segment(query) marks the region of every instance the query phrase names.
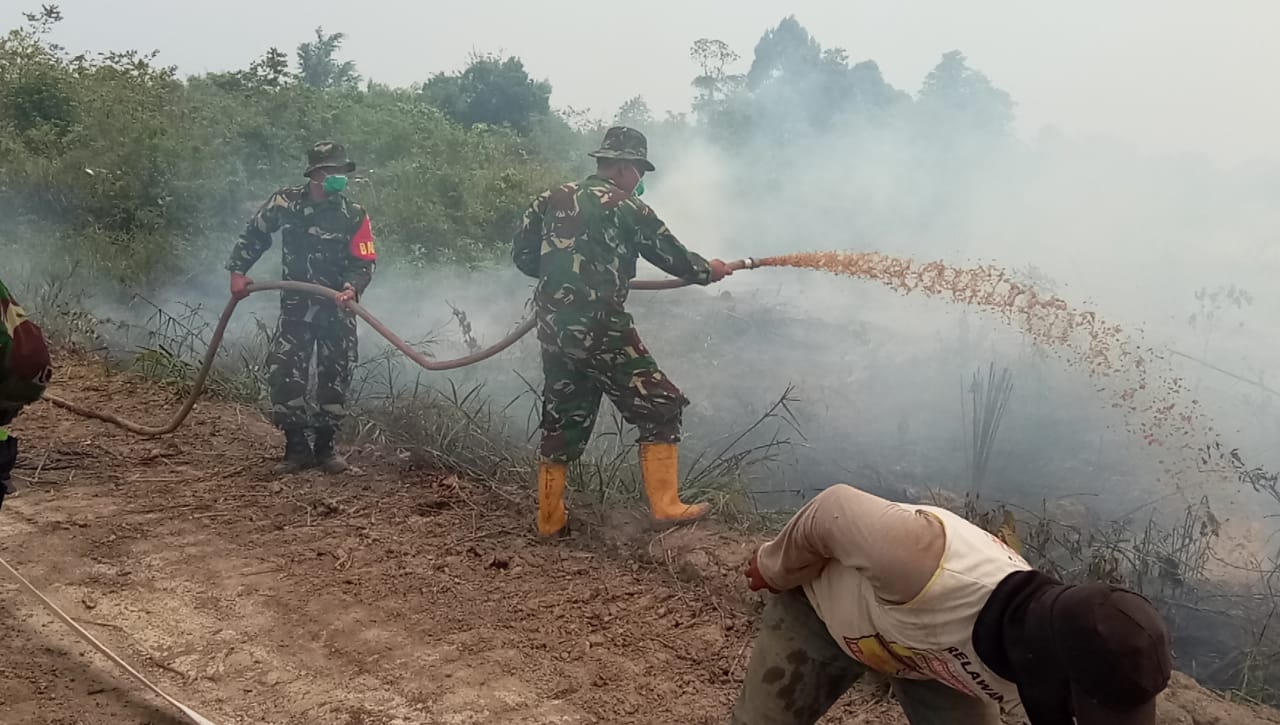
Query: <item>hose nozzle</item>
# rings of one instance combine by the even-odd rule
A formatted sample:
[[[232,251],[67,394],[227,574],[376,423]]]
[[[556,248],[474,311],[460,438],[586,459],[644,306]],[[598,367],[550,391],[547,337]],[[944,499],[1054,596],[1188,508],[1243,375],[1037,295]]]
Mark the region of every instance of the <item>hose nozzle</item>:
[[[760,266],[755,258],[747,257],[742,259],[730,262],[728,266],[733,270],[754,269]]]

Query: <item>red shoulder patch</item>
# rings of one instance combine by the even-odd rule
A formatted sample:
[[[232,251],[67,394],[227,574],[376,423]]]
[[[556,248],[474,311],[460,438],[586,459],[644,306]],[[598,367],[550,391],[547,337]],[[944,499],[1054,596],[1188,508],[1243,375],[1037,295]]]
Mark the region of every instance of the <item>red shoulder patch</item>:
[[[366,214],[361,225],[353,237],[351,243],[350,251],[353,256],[363,261],[375,261],[377,257],[374,242],[370,218]]]

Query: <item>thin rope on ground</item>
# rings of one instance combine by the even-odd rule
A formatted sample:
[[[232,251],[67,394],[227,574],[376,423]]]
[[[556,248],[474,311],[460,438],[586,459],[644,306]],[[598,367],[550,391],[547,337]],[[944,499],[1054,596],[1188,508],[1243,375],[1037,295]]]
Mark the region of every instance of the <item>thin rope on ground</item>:
[[[170,696],[163,691],[98,640],[51,601],[6,561],[0,556],[0,565],[18,585],[36,598],[54,615],[77,634],[83,640],[158,696],[180,711],[190,721],[196,725],[215,725],[215,723],[181,702]]]

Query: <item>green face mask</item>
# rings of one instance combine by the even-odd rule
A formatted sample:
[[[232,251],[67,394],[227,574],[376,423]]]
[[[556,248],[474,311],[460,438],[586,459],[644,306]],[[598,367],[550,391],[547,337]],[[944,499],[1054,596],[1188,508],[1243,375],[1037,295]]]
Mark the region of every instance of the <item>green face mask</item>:
[[[347,186],[348,180],[345,175],[330,175],[325,178],[323,186],[326,193],[331,194],[336,194],[342,192]]]
[[[636,197],[643,196],[644,192],[644,184],[643,179],[639,181],[634,189],[634,193]]]

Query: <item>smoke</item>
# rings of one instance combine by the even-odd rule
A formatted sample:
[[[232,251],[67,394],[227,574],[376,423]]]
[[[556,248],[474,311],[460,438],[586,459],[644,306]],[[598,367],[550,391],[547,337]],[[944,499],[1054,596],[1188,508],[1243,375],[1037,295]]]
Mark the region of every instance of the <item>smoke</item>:
[[[1014,277],[1122,325],[1136,340],[1166,355],[1169,374],[1181,375],[1224,442],[1268,469],[1280,468],[1276,407],[1280,382],[1266,378],[1280,361],[1280,347],[1269,324],[1280,310],[1270,283],[1280,265],[1274,230],[1280,229],[1280,167],[1274,164],[1223,166],[1194,156],[1155,156],[1115,142],[1045,133],[1030,139],[1010,138],[966,122],[904,113],[891,93],[877,113],[834,115],[822,124],[795,121],[824,115],[822,93],[794,93],[753,116],[751,130],[731,139],[714,130],[664,125],[650,132],[650,152],[659,169],[646,180],[646,198],[686,245],[707,257],[736,258],[815,250],[879,251],[923,261],[1000,264]],[[1080,495],[1104,513],[1129,510],[1170,492],[1161,461],[1171,456],[1124,432],[1125,421],[1088,377],[988,314],[932,299],[900,295],[871,283],[792,270],[746,270],[712,288],[633,293],[631,305],[639,330],[659,362],[692,401],[686,416],[686,446],[692,456],[730,440],[789,388],[802,437],[771,421],[758,435],[767,439],[776,428],[796,441],[784,463],[759,474],[758,490],[813,490],[844,480],[897,496],[929,487],[968,491],[966,408],[974,372],[1009,366],[1015,383],[981,494],[1037,508],[1041,499]],[[363,303],[398,333],[442,360],[468,352],[453,307],[464,312],[481,346],[494,342],[526,315],[532,282],[504,263],[480,270],[399,267],[385,256]],[[472,367],[421,378],[440,388],[478,384],[498,403],[529,395],[542,384],[537,346],[531,335],[502,355]],[[200,270],[148,298],[167,310],[199,308],[211,319],[226,301],[226,275],[215,262],[231,240],[210,239]],[[1229,477],[1201,476],[1183,485],[1175,504],[1209,493],[1216,504],[1256,505]],[[231,330],[234,343],[275,322],[274,295],[256,295],[243,304]],[[91,295],[99,315],[145,326],[155,307],[107,292]],[[362,325],[362,358],[371,360],[385,345]],[[267,280],[277,267],[278,245],[255,267],[254,276]],[[516,429],[530,423],[517,405]],[[642,262],[642,276],[659,276]]]
[[[1017,278],[1122,325],[1137,342],[1168,358],[1167,375],[1183,377],[1191,391],[1183,403],[1203,409],[1223,442],[1268,469],[1278,464],[1275,384],[1266,385],[1280,349],[1269,330],[1279,302],[1270,291],[1277,263],[1277,167],[1221,167],[1201,158],[1143,154],[1117,144],[1055,135],[1001,142],[950,132],[927,137],[887,125],[853,123],[800,137],[793,127],[758,130],[754,145],[732,148],[705,138],[687,138],[681,146],[654,149],[661,170],[648,182],[649,200],[686,244],[708,256],[735,257],[830,249],[873,251],[963,265],[998,263]],[[738,336],[714,327],[677,341],[657,299],[638,316],[643,332],[660,338],[664,363],[694,399],[721,402],[746,379],[759,402],[794,382],[802,402],[795,406],[811,442],[790,474],[803,487],[822,487],[843,470],[864,486],[903,481],[967,491],[961,397],[977,368],[1010,366],[1016,382],[983,494],[1038,508],[1040,498],[1086,494],[1095,508],[1115,513],[1160,498],[1175,485],[1160,470],[1172,458],[1194,467],[1195,451],[1154,449],[1122,431],[1125,422],[1082,371],[1071,370],[991,316],[932,300],[903,297],[868,283],[799,272],[763,270],[739,274],[722,285],[741,304],[784,308],[793,321],[751,327]],[[1230,477],[1185,471],[1173,507],[1206,495],[1229,511],[1259,504]],[[705,335],[714,338],[726,356],[715,370],[684,364]],[[698,423],[720,432],[743,418],[743,409],[724,405]],[[787,134],[781,162],[768,140]]]
[[[956,264],[998,263],[1017,278],[1122,325],[1142,344],[1196,358],[1169,357],[1169,372],[1183,376],[1224,441],[1252,455],[1250,463],[1275,467],[1276,397],[1266,375],[1280,356],[1267,322],[1280,310],[1268,284],[1278,261],[1273,242],[1280,172],[1271,168],[1222,168],[1198,159],[1155,157],[1111,145],[1056,136],[985,144],[962,160],[924,148],[916,134],[860,123],[856,135],[840,126],[790,139],[783,163],[761,165],[751,147],[735,150],[693,131],[651,147],[660,169],[647,180],[647,200],[691,250],[728,259],[812,250],[871,250]],[[773,422],[760,435],[780,430],[797,442],[781,465],[760,473],[757,490],[806,491],[847,480],[897,497],[928,488],[968,491],[966,408],[974,372],[993,364],[1013,370],[1014,388],[981,494],[1038,509],[1041,499],[1083,495],[1095,510],[1116,513],[1162,498],[1172,486],[1159,465],[1171,452],[1152,449],[1123,429],[1126,422],[1089,378],[990,315],[937,300],[900,295],[870,283],[794,270],[746,270],[713,287],[632,294],[630,305],[641,333],[660,363],[692,401],[686,415],[686,446],[691,457],[731,439],[790,387],[803,439]],[[532,281],[503,263],[477,271],[397,268],[386,259],[363,303],[394,330],[441,360],[468,352],[454,309],[462,310],[481,346],[497,341],[527,314]],[[512,411],[514,431],[536,435],[535,392],[542,384],[537,345],[531,334],[507,353],[469,368],[419,378],[436,387],[481,385],[498,404],[526,396]],[[167,309],[201,307],[211,319],[225,302],[225,275],[211,271],[154,294],[152,301]],[[1235,507],[1258,503],[1223,476],[1190,476],[1171,507],[1208,493],[1216,505]],[[245,301],[232,329],[233,341],[275,321],[275,299],[269,293]],[[144,324],[154,308],[136,301],[126,307],[101,308],[110,316]],[[386,345],[362,324],[362,358],[373,358]],[[273,276],[276,248],[253,271],[262,279]],[[661,276],[644,262],[641,277]],[[752,143],[766,145],[767,128]]]

